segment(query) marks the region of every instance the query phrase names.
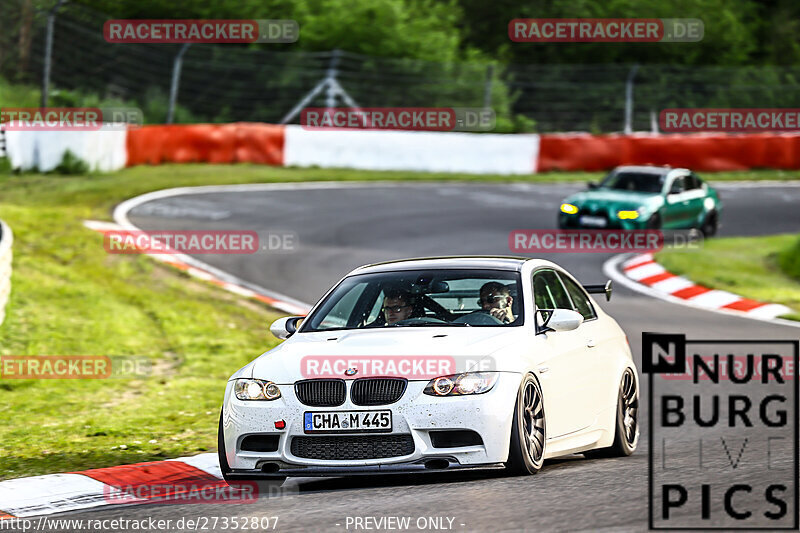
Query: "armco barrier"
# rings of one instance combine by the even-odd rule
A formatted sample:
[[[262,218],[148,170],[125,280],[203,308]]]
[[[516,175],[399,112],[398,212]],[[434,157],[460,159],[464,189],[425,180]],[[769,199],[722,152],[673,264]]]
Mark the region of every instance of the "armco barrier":
[[[282,166],[284,158],[284,126],[265,124],[235,123],[219,125],[204,124],[192,125],[171,125],[147,126],[129,131],[127,141],[127,165],[173,163],[205,162],[210,163],[230,163],[245,162]]]
[[[701,171],[726,171],[756,168],[800,169],[800,134],[765,134],[700,134],[678,135],[639,134],[629,135],[550,134],[542,136],[539,154],[539,171],[563,170],[577,170],[596,171],[610,169],[619,165],[651,164],[690,168]]]
[[[8,300],[11,288],[12,248],[13,236],[9,227],[0,219],[0,325],[3,321],[5,316],[5,306]]]

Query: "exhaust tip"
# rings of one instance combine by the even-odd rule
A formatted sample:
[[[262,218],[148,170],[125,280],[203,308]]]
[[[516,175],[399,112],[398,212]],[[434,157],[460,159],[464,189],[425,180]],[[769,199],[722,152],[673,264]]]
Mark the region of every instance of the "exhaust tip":
[[[449,461],[446,459],[432,459],[424,463],[426,469],[445,469],[449,467]]]

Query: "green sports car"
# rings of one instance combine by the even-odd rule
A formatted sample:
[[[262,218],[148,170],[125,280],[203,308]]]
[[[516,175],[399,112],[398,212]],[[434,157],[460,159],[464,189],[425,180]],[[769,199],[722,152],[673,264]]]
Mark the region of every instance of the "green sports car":
[[[560,207],[558,226],[562,229],[682,229],[697,228],[707,237],[717,233],[722,206],[717,192],[689,169],[648,166],[621,166],[610,172],[600,184],[589,182],[589,190],[574,194],[565,199]]]

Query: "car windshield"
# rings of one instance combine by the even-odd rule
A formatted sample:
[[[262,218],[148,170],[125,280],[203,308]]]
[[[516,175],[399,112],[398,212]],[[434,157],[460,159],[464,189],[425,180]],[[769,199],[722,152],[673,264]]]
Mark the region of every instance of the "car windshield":
[[[652,193],[661,193],[666,175],[653,173],[621,171],[623,172],[613,172],[607,176],[600,186],[602,188],[635,192]]]
[[[518,272],[498,270],[454,269],[430,269],[363,274],[347,277],[328,295],[322,303],[303,323],[300,332],[371,328],[456,326],[463,327],[504,327],[521,325],[523,321],[520,276]]]

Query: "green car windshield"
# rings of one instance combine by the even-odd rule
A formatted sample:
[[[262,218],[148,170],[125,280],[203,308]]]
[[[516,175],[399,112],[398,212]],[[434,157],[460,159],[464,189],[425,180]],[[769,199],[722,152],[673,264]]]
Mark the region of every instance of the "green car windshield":
[[[618,172],[609,174],[601,184],[600,188],[646,193],[661,193],[664,184],[665,175],[652,173],[628,172]]]

